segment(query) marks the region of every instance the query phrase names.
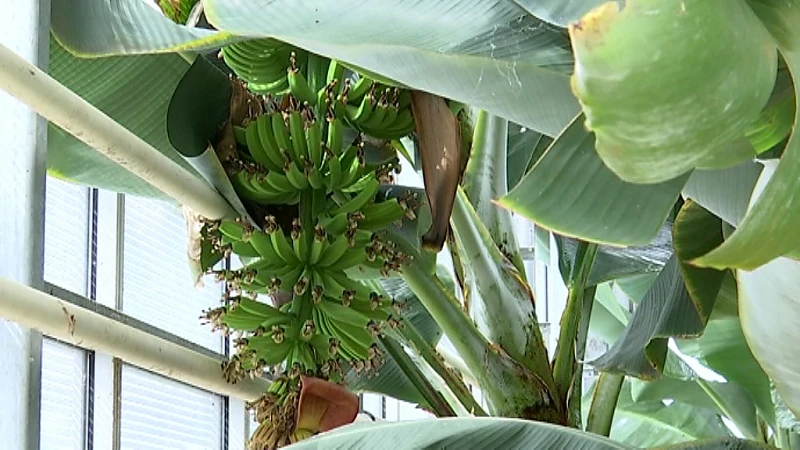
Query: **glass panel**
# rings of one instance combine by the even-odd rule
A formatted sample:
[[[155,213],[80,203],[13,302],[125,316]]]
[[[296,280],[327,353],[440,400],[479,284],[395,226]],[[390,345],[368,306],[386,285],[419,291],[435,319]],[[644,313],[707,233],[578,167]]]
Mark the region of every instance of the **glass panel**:
[[[86,354],[83,350],[46,338],[44,338],[42,349],[41,416],[41,450],[79,450],[83,448],[85,432],[84,410],[85,400],[85,380]]]
[[[221,445],[221,413],[222,397],[145,371],[125,364],[122,369],[121,425],[120,440],[122,450],[198,450],[219,449]]]

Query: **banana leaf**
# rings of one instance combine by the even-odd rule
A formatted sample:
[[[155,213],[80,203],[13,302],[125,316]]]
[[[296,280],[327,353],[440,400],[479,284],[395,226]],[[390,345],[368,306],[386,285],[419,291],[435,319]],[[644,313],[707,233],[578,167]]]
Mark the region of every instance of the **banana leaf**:
[[[689,175],[685,175],[660,184],[643,185],[624,182],[606,167],[594,149],[594,135],[585,130],[583,114],[575,117],[569,126],[556,139],[521,182],[506,195],[498,200],[499,204],[533,221],[537,225],[562,235],[592,242],[621,246],[646,245],[655,238],[677,199]]]
[[[798,294],[798,278],[800,278],[800,262],[786,257],[779,257],[751,271],[737,270],[737,276],[739,291],[739,306],[742,331],[755,357],[772,380],[782,400],[795,415],[800,415],[800,361],[795,357],[796,349],[793,344],[800,335],[797,324],[800,317],[800,298]],[[761,196],[766,195],[764,188],[776,174],[775,163],[767,163],[755,189],[751,205]]]
[[[77,58],[64,49],[58,42],[51,38],[50,47],[50,75],[64,85],[190,172],[200,176],[181,156],[171,144],[168,138],[166,124],[168,107],[174,90],[190,66],[184,59],[175,54],[147,55],[93,59]],[[48,129],[48,174],[75,183],[84,184],[117,192],[172,201],[165,194],[51,123]]]
[[[361,450],[390,447],[397,450],[455,448],[521,448],[603,450],[632,450],[638,447],[617,442],[608,438],[570,428],[537,422],[505,418],[446,418],[442,419],[399,422],[357,423],[338,428],[286,447],[287,450],[325,449],[336,448]],[[746,450],[768,448],[754,442],[731,438],[718,438],[695,443],[689,448],[708,450],[723,448]],[[661,447],[667,450],[674,447]]]
[[[695,264],[716,267],[730,267],[747,270],[752,270],[780,256],[787,255],[793,257],[800,255],[800,235],[796,231],[800,225],[800,216],[788,212],[800,209],[800,196],[796,195],[800,185],[800,139],[792,133],[773,176],[764,189],[763,195],[752,205],[747,214],[730,237],[720,246],[697,260]],[[800,50],[796,45],[800,32],[796,25],[800,19],[800,2],[779,0],[753,0],[748,3],[775,39],[788,68],[795,79],[800,73]],[[796,113],[793,130],[797,130],[800,117]],[[795,94],[795,111],[800,97]],[[770,239],[762,238],[770,235]]]
[[[657,274],[663,267],[672,255],[672,220],[667,220],[659,230],[658,235],[648,245],[631,247],[599,246],[597,254],[589,275],[587,286],[593,286],[604,282],[631,277],[640,277],[647,274]],[[561,236],[556,234],[555,239],[559,248],[561,263],[566,271],[561,273],[564,278],[573,264],[579,240]]]
[[[662,401],[634,400],[630,380],[625,380],[619,396],[612,423],[610,438],[616,441],[639,448],[648,448],[664,446],[703,439],[731,437],[734,436],[714,411],[686,403],[676,402],[665,405]],[[583,411],[588,411],[594,392],[594,385],[583,398]]]
[[[512,122],[509,122],[508,127],[507,172],[507,188],[511,189],[517,185],[523,177],[528,172],[544,153],[547,148],[552,143],[552,139],[548,136]]]
[[[579,19],[595,7],[609,0],[511,0],[526,10],[531,14],[545,21],[559,26],[564,27]]]
[[[384,448],[390,447],[397,450],[456,448],[479,448],[483,449],[522,448],[601,450],[631,450],[636,448],[615,442],[607,438],[569,428],[538,422],[504,418],[447,418],[441,419],[400,422],[358,423],[338,428],[284,448],[291,450],[345,448],[354,450]]]
[[[53,1],[54,30],[66,47],[80,53],[98,55],[211,49],[236,39],[234,35],[252,37],[273,37],[321,55],[339,60],[405,86],[435,94],[482,109],[552,136],[558,133],[580,109],[570,90],[568,75],[572,68],[572,59],[566,34],[545,24],[510,2],[490,2],[482,0],[451,0],[423,3],[410,0],[348,1],[333,3],[321,0],[298,3],[290,0],[249,2],[204,1],[207,20],[220,31],[197,30],[174,24],[137,0],[110,1],[76,0]]]

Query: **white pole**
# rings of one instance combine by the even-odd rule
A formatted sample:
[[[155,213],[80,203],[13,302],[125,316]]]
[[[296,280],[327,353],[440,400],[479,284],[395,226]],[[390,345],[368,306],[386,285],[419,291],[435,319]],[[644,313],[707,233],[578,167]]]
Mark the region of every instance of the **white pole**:
[[[47,123],[22,103],[0,91],[0,190],[0,276],[22,284],[39,288],[43,287],[45,173]],[[38,449],[40,437],[41,367],[42,334],[21,325],[0,319],[0,417],[0,448],[11,450],[23,450]],[[36,63],[46,70],[49,60],[50,1],[46,0],[9,1],[0,1],[0,9],[3,13],[3,25],[0,29],[0,46],[8,46],[24,58],[16,57],[32,68]],[[0,63],[1,70],[5,63]]]
[[[0,88],[29,106],[42,116],[176,200],[206,218],[213,219],[237,216],[226,200],[207,182],[192,175],[177,164],[51,77],[4,46],[0,44]]]
[[[188,349],[180,345],[100,314],[4,278],[0,277],[0,317],[40,331],[46,335],[83,348],[110,354],[136,366],[209,391],[249,401],[253,401],[265,393],[270,383],[264,379],[246,379],[232,385],[222,378],[221,360]]]

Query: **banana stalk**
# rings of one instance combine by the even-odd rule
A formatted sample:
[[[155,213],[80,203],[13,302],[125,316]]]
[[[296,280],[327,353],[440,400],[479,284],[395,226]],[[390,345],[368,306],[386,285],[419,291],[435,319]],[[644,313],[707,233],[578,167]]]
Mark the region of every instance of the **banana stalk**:
[[[508,121],[480,109],[476,117],[470,154],[463,177],[462,186],[465,193],[481,220],[488,230],[495,244],[516,268],[523,280],[527,281],[524,265],[514,231],[511,212],[492,203],[492,200],[500,198],[508,193],[507,170]]]
[[[481,332],[493,343],[500,346],[514,359],[536,374],[541,383],[540,388],[546,391],[550,396],[557,397],[556,385],[553,380],[547,352],[536,315],[533,292],[510,261],[500,252],[461,188],[457,192],[452,218],[453,229],[460,248],[469,261],[465,266],[466,283],[470,292],[470,313]]]
[[[563,409],[538,375],[516,361],[500,347],[489,343],[466,315],[452,292],[446,289],[436,276],[422,269],[418,265],[403,265],[401,276],[441,327],[465,362],[475,375],[482,390],[489,400],[491,413],[498,416],[521,418],[565,425],[567,421]]]

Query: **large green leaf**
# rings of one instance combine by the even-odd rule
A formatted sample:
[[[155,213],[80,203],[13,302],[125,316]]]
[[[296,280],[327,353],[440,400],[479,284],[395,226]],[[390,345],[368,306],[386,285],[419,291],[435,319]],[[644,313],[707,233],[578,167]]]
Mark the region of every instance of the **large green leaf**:
[[[676,252],[665,266],[643,298],[624,334],[607,353],[592,363],[602,370],[618,371],[647,379],[658,377],[665,367],[667,352],[667,338],[674,336],[689,337],[701,334],[709,318],[723,281],[724,272],[692,267],[684,262],[722,242],[720,220],[692,202],[687,201],[677,216],[673,228],[673,241]]]
[[[204,1],[206,17],[220,32],[192,29],[172,23],[138,0],[70,1],[60,0],[53,5],[60,38],[74,51],[100,55],[129,53],[209,49],[237,39],[234,35],[252,37],[272,37],[347,63],[410,87],[447,97],[509,119],[550,135],[556,135],[580,109],[569,87],[568,74],[571,70],[572,58],[566,33],[551,28],[512,3],[487,0],[451,0],[428,3],[382,0],[365,3],[352,0],[334,3],[321,0],[299,3],[289,0],[254,2]]]
[[[723,317],[709,321],[702,336],[694,339],[676,339],[679,348],[682,353],[696,358],[703,364],[729,381],[734,382],[746,390],[769,423],[774,425],[775,421],[774,406],[771,397],[769,380],[761,367],[755,359],[745,339],[738,317]]]
[[[499,200],[500,204],[544,227],[564,236],[575,237],[586,241],[619,245],[646,245],[655,238],[677,199],[682,188],[688,178],[688,174],[660,184],[643,185],[624,182],[606,167],[594,149],[594,135],[585,130],[583,115],[578,115],[549,148],[532,169],[514,189]]]
[[[755,121],[771,96],[776,79],[777,57],[775,42],[744,0],[701,0],[678,2],[671,0],[628,0],[623,8],[616,2],[608,2],[568,28],[577,64],[571,83],[586,115],[586,126],[597,134],[597,150],[605,163],[623,180],[640,183],[660,183],[699,168],[715,168],[735,164],[755,155],[755,151],[744,137],[746,127]]]
[[[172,94],[189,67],[187,62],[176,54],[147,55],[93,59],[76,58],[51,38],[50,49],[51,53],[50,70],[51,76],[190,172],[198,174],[170,144],[167,134],[167,111]],[[148,197],[154,197],[170,200],[165,194],[63,130],[51,124],[48,133],[48,172],[56,177],[113,191]]]
[[[591,269],[587,285],[591,286],[608,281],[651,273],[655,274],[661,270],[673,253],[672,244],[671,221],[667,220],[660,229],[657,235],[649,245],[632,247],[600,246]],[[562,263],[566,267],[572,266],[579,241],[575,239],[555,235],[556,241],[559,247]]]
[[[784,257],[779,257],[751,271],[738,270],[737,275],[739,290],[739,307],[742,330],[751,350],[763,369],[773,381],[778,392],[784,402],[796,415],[800,415],[800,359],[796,358],[797,351],[794,344],[800,336],[800,328],[798,322],[800,315],[800,262]],[[754,193],[754,201],[760,195],[767,195],[761,193],[774,170],[771,164],[766,166]]]
[[[734,226],[738,225],[744,217],[751,194],[762,169],[761,165],[754,161],[747,161],[731,168],[712,170],[697,170],[693,172],[683,189],[683,197],[690,198],[725,221]]]
[[[519,125],[515,123],[509,122],[508,137],[507,162],[507,183],[508,189],[513,188],[533,166],[552,142],[552,138],[543,134]]]
[[[608,0],[510,0],[518,4],[532,14],[541,19],[554,24],[564,27],[577,20],[596,6],[606,2]]]
[[[350,0],[333,3],[325,0],[305,1],[281,0],[265,2],[237,2],[208,0],[204,2],[208,21],[219,29],[242,35],[273,37],[324,56],[343,61],[410,87],[459,101],[550,135],[558,133],[579,109],[571,92],[567,76],[572,60],[566,35],[559,30],[552,29],[511,3],[492,0],[444,0],[433,2],[420,2],[413,0],[376,0],[365,2]]]
[[[370,450],[390,447],[397,450],[413,449],[417,450],[450,448],[455,449],[500,449],[523,448],[601,450],[633,450],[633,447],[615,442],[607,438],[565,427],[538,422],[504,418],[448,418],[442,419],[404,422],[360,423],[344,426],[284,448],[288,450],[321,449],[331,449]]]
[[[726,383],[702,380],[689,381],[676,379],[671,377],[663,377],[658,380],[646,381],[634,379],[630,380],[632,397],[635,402],[660,402],[664,400],[670,400],[710,410],[728,418],[736,424],[746,437],[753,439],[758,438],[759,433],[757,424],[756,409],[751,397],[743,388],[736,384],[731,382]]]
[[[696,308],[687,291],[680,273],[678,261],[674,255],[661,271],[639,306],[625,332],[606,354],[593,361],[592,365],[603,371],[619,372],[646,379],[658,378],[665,367],[667,352],[667,338],[676,335],[697,335],[702,331],[703,325]]]
[[[149,5],[144,0],[51,0],[51,26],[58,40],[73,53],[82,56],[98,56],[185,51],[217,48],[226,43],[237,39],[227,33],[178,25],[170,20],[154,7],[154,1]]]
[[[680,402],[674,402],[667,405],[660,401],[634,401],[631,391],[631,382],[626,379],[620,393],[612,424],[610,437],[616,441],[640,448],[647,448],[703,439],[726,437],[733,436],[716,413],[711,410]],[[588,408],[594,388],[584,396],[584,410]]]
[[[696,261],[697,264],[713,267],[733,267],[746,270],[752,270],[780,256],[789,254],[796,256],[800,250],[800,233],[795,232],[800,226],[800,215],[788,213],[800,209],[800,196],[796,195],[800,187],[800,140],[794,132],[788,142],[773,177],[764,189],[763,195],[752,206],[733,234],[719,247]],[[795,78],[800,74],[800,49],[796,44],[800,37],[800,29],[796,26],[800,21],[800,2],[793,0],[751,0],[750,5],[774,37],[790,71]],[[794,130],[798,129],[799,116],[795,114]],[[795,108],[800,97],[795,95]],[[769,235],[769,239],[762,238]]]

